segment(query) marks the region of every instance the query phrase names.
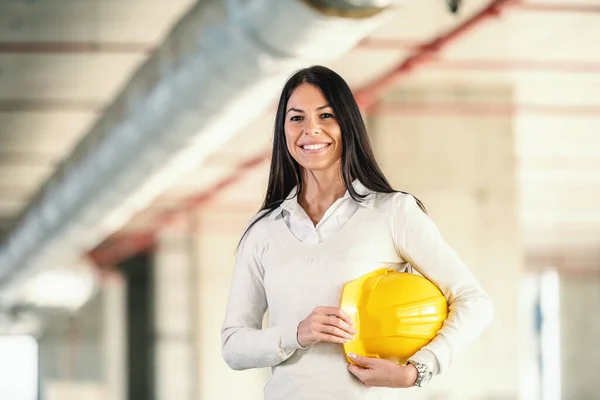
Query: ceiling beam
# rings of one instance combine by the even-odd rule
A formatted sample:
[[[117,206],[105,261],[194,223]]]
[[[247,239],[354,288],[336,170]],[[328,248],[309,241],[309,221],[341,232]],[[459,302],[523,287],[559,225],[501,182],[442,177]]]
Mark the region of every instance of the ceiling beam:
[[[515,4],[514,7],[524,11],[545,12],[574,13],[600,13],[600,5],[595,4],[573,3],[565,1],[564,3],[549,3],[523,2]]]
[[[152,43],[134,42],[88,42],[66,41],[54,41],[44,42],[38,41],[34,42],[16,41],[11,42],[5,41],[0,41],[0,53],[11,54],[96,54],[100,53],[107,54],[150,54],[154,52],[156,47]]]
[[[35,185],[11,184],[5,184],[0,181],[0,201],[4,200],[17,201],[21,201],[25,204],[29,197],[34,193],[37,186]]]
[[[427,68],[435,70],[493,72],[540,72],[584,74],[591,74],[596,75],[600,74],[600,63],[593,61],[579,61],[575,62],[569,61],[540,60],[514,59],[442,59],[437,58],[429,60]],[[402,50],[404,45],[402,39],[398,45],[394,39],[378,40],[369,41],[364,43],[361,48],[368,49],[389,51],[390,50]]]
[[[514,59],[505,59],[487,60],[475,59],[449,60],[437,60],[429,64],[428,67],[438,69],[449,70],[472,71],[487,71],[498,72],[509,71],[569,73],[582,74],[592,74],[596,75],[600,73],[600,63],[596,62],[579,62],[562,61]]]
[[[448,116],[489,117],[505,116],[509,116],[517,114],[524,114],[569,117],[587,117],[600,118],[600,105],[576,105],[544,104],[518,104],[468,103],[438,102],[409,102],[387,101],[375,104],[368,111],[368,115],[419,115],[421,114],[439,116],[443,115]]]
[[[58,111],[83,112],[94,112],[101,113],[105,106],[104,102],[95,100],[75,99],[0,99],[0,113],[28,112],[54,112]]]
[[[59,163],[60,155],[55,153],[38,151],[28,151],[8,149],[0,147],[0,166],[8,165],[29,166],[54,166]]]

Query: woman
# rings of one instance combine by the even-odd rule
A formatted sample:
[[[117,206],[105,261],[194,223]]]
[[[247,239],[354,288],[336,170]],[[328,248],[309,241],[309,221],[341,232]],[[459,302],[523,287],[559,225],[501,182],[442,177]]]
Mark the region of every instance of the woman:
[[[338,74],[324,67],[315,66],[298,72],[289,79],[282,92],[277,111],[269,181],[263,207],[249,225],[240,242],[222,333],[223,357],[230,367],[237,370],[272,366],[272,376],[265,388],[265,399],[366,399],[371,386],[398,387],[423,386],[430,377],[447,369],[451,359],[483,330],[491,320],[492,310],[490,299],[455,253],[445,242],[417,199],[406,193],[393,190],[376,163],[359,109],[347,84]],[[383,266],[405,269],[408,263],[440,288],[448,300],[450,313],[442,328],[432,342],[417,352],[404,367],[388,361],[351,355],[361,367],[347,364],[342,345],[356,333],[349,318],[339,307],[342,288],[348,282]],[[262,328],[263,315],[269,309],[270,327]]]

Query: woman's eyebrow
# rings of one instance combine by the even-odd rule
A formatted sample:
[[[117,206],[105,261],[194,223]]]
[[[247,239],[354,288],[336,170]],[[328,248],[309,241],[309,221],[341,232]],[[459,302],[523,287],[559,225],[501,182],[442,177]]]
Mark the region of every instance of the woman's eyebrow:
[[[291,108],[287,110],[286,114],[290,112],[290,111],[301,112],[299,113],[304,113],[304,111],[300,109],[296,108]],[[321,110],[327,108],[328,108],[332,107],[328,104],[321,106],[315,109],[317,110]]]

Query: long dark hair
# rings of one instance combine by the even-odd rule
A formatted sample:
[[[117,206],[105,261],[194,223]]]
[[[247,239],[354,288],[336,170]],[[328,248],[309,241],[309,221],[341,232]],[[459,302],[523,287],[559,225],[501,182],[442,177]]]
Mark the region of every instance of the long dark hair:
[[[366,196],[357,193],[352,184],[352,179],[357,179],[368,189],[375,192],[386,193],[400,192],[393,189],[378,165],[374,156],[364,121],[351,90],[342,77],[335,72],[323,66],[312,66],[298,71],[288,79],[283,89],[279,100],[275,122],[272,152],[268,185],[264,201],[259,213],[264,212],[252,222],[242,235],[242,239],[255,224],[278,208],[296,185],[297,194],[301,193],[303,185],[301,167],[292,157],[288,151],[284,129],[287,103],[294,90],[304,82],[319,88],[333,110],[336,119],[341,129],[342,135],[341,171],[343,182],[352,198],[360,203]],[[426,210],[422,203],[417,199],[418,206],[426,213]]]

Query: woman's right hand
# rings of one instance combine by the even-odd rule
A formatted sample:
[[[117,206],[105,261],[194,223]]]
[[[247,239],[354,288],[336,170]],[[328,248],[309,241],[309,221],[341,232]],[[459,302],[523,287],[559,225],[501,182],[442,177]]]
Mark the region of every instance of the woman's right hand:
[[[305,348],[319,342],[345,343],[352,339],[357,332],[353,329],[351,320],[347,314],[340,308],[336,307],[317,307],[299,324],[297,334],[297,340],[300,345]]]

